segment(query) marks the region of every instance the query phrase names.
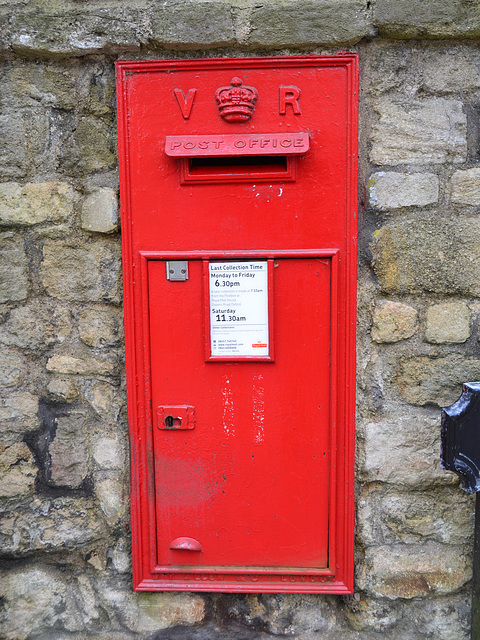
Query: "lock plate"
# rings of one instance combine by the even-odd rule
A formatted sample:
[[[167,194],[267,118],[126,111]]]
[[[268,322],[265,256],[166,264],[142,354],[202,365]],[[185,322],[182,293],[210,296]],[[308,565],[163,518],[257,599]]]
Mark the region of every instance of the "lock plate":
[[[184,430],[193,429],[195,425],[195,412],[193,406],[185,405],[179,405],[175,406],[169,405],[161,405],[157,407],[157,425],[159,429],[172,430]]]

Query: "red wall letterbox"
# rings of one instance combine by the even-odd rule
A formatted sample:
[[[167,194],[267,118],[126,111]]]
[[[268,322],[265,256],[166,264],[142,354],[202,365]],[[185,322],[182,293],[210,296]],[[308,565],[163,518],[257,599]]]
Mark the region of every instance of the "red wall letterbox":
[[[131,506],[135,589],[147,590],[351,592],[353,577],[353,505],[355,276],[357,59],[351,54],[338,56],[118,62],[118,96],[127,369],[132,458]]]

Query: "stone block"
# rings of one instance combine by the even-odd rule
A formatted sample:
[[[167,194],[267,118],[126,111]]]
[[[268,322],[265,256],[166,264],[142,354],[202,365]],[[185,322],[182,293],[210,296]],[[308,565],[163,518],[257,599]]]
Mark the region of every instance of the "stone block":
[[[74,401],[78,396],[78,389],[75,381],[70,378],[55,378],[49,382],[47,388],[48,393],[51,400],[62,403],[64,402],[69,403]]]
[[[124,3],[121,7],[117,5],[71,10],[66,9],[62,6],[43,4],[41,8],[35,6],[13,12],[10,18],[10,36],[12,50],[22,54],[32,56],[60,57],[81,56],[92,54],[136,50],[145,39],[144,34],[148,32],[147,21],[147,14]]]
[[[480,7],[478,3],[467,0],[451,0],[447,2],[443,0],[429,0],[419,3],[414,0],[378,0],[374,6],[373,21],[381,36],[404,39],[411,38],[477,38],[480,34]]]
[[[79,335],[82,342],[90,347],[101,348],[117,346],[121,342],[123,335],[123,331],[122,318],[116,309],[94,308],[86,308],[79,313],[78,322]]]
[[[117,424],[118,417],[125,400],[125,398],[119,394],[117,388],[107,382],[92,381],[88,380],[85,385],[85,389],[84,393],[85,397],[95,411],[102,419],[102,420],[111,424]]]
[[[410,602],[405,614],[415,621],[416,632],[421,639],[431,637],[437,640],[471,640],[471,593],[465,593],[433,598],[424,598]]]
[[[268,0],[254,6],[250,17],[251,31],[248,41],[252,47],[274,47],[279,49],[285,47],[304,47],[323,44],[328,45],[353,44],[372,33],[366,3],[362,0],[346,0],[340,3],[333,0],[314,1],[310,0],[284,0],[280,2],[273,0]]]
[[[373,482],[377,481],[399,486],[422,487],[439,483],[448,484],[455,483],[453,476],[440,469],[439,453],[440,441],[439,417],[430,417],[425,415],[409,413],[377,422],[370,422],[358,430],[363,443],[359,451],[359,472],[363,480]],[[415,384],[414,378],[411,385]]]
[[[204,48],[220,47],[234,44],[235,36],[232,11],[229,3],[217,0],[198,1],[193,4],[180,0],[167,0],[166,2],[158,3],[152,8],[151,17],[151,33],[150,44],[154,46],[168,47],[195,48],[199,47]]]
[[[0,349],[0,387],[4,388],[19,387],[24,382],[28,375],[28,363],[22,353],[16,350],[3,348],[4,349]]]
[[[50,464],[49,473],[49,484],[56,486],[67,486],[73,488],[78,487],[87,476],[87,453],[85,444],[84,429],[85,416],[79,413],[70,413],[72,414],[56,417],[55,437],[49,445]]]
[[[395,380],[401,395],[409,402],[416,405],[426,405],[435,404],[441,407],[448,406],[457,400],[461,394],[463,382],[480,380],[480,360],[472,357],[466,357],[459,353],[452,353],[442,357],[433,357],[423,356],[408,358],[401,363],[398,374]]]
[[[27,505],[19,506],[14,511],[9,509],[0,514],[0,541],[3,553],[9,556],[30,556],[42,552],[63,551],[68,550],[97,551],[99,547],[99,541],[107,539],[108,535],[102,515],[93,507],[91,498],[69,498],[63,497],[52,499],[35,499]]]
[[[448,47],[426,49],[421,65],[422,79],[422,85],[428,92],[443,93],[452,93],[460,90],[471,91],[480,88],[480,76],[478,72],[478,61],[477,52],[466,46],[453,45]]]
[[[122,469],[125,465],[125,453],[122,444],[118,438],[111,438],[103,437],[97,439],[94,443],[92,449],[94,461],[103,469]]]
[[[75,198],[75,191],[67,184],[58,182],[38,183],[28,183],[22,187],[19,183],[11,182],[0,184],[0,225],[9,226],[28,226],[46,222],[60,222],[72,217]]]
[[[57,573],[49,569],[39,566],[23,566],[12,571],[3,571],[0,582],[0,596],[4,605],[3,618],[3,637],[7,640],[25,640],[34,633],[45,629],[52,628],[67,621],[69,617],[76,617],[76,608],[72,599],[68,597],[67,586]]]
[[[115,372],[115,368],[113,364],[107,360],[103,360],[89,356],[74,356],[57,354],[50,357],[46,366],[47,371],[55,373],[90,375],[110,375]]]
[[[395,605],[390,601],[383,599],[377,599],[358,594],[359,599],[352,598],[347,604],[345,611],[346,618],[350,626],[356,631],[368,631],[385,632],[389,629],[395,627],[401,616],[401,613]]]
[[[28,265],[24,245],[23,238],[17,236],[10,232],[0,233],[0,302],[17,301],[25,299],[28,295],[29,291],[28,272]]]
[[[429,306],[426,312],[426,321],[425,338],[428,342],[436,344],[453,343],[463,343],[470,337],[470,312],[468,306],[463,302],[448,302]]]
[[[382,97],[374,105],[379,117],[378,122],[374,125],[371,136],[372,141],[371,160],[376,165],[427,164],[461,163],[467,160],[467,125],[462,103],[458,100],[447,98],[429,98],[413,100],[406,102],[395,102],[390,98]]]
[[[39,428],[38,407],[38,398],[30,393],[24,392],[22,393],[12,393],[4,394],[0,399],[0,437],[2,442],[6,445],[15,443],[22,439],[26,434]]]
[[[37,351],[55,344],[64,342],[69,335],[71,329],[70,314],[68,309],[60,305],[38,300],[24,306],[12,309],[5,323],[0,326],[0,343],[17,346],[22,348],[33,349]]]
[[[467,205],[477,206],[480,205],[480,168],[472,168],[472,169],[456,171],[453,175],[451,180],[452,192],[451,198],[452,202]]]
[[[117,525],[119,520],[128,514],[128,507],[125,487],[121,478],[114,476],[95,479],[95,492],[98,499],[102,511],[109,526],[113,527]]]
[[[81,246],[66,243],[60,240],[52,240],[46,241],[43,250],[43,260],[40,271],[41,280],[48,294],[53,297],[71,301],[120,302],[121,296],[120,278],[121,274],[121,250],[119,243],[106,239]]]
[[[398,491],[395,486],[386,491],[382,489],[376,490],[365,490],[363,495],[359,495],[357,517],[357,533],[360,543],[364,546],[401,543],[409,544],[430,541],[454,545],[471,544],[474,530],[474,497],[464,492],[460,492],[457,487],[440,490],[437,486],[432,490],[421,488],[417,491]]]
[[[438,202],[439,190],[439,178],[433,173],[418,173],[410,174],[394,172],[378,172],[371,175],[368,183],[370,204],[380,210],[386,210],[412,206],[421,207],[433,204]]]
[[[146,633],[181,625],[193,626],[202,622],[205,615],[205,605],[201,596],[191,593],[148,593],[132,592],[116,590],[110,581],[103,588],[103,603],[108,611],[114,611],[126,628],[137,633]]]
[[[20,178],[25,175],[27,168],[27,154],[25,144],[25,137],[24,122],[21,113],[18,112],[0,113],[0,139],[3,141],[0,147],[0,175],[5,179]]]
[[[0,475],[2,479],[0,486],[0,498],[10,498],[14,497],[27,496],[33,492],[35,478],[38,470],[34,462],[33,454],[24,442],[3,448],[0,444]]]
[[[480,296],[480,220],[472,218],[444,219],[432,216],[426,216],[419,220],[407,220],[394,222],[374,233],[373,254],[373,266],[383,292],[390,294],[405,294],[409,295],[419,292],[437,293],[443,295]]]
[[[70,110],[74,109],[78,103],[76,92],[76,76],[72,69],[65,68],[52,60],[43,64],[37,64],[33,62],[23,60],[14,65],[8,79],[11,83],[12,91],[12,98],[16,103],[26,107],[36,106],[39,102],[46,107],[56,107],[61,109]]]
[[[118,230],[118,210],[117,197],[115,191],[109,188],[100,188],[100,186],[87,195],[83,201],[81,211],[81,227],[88,231],[103,233],[111,233]]]
[[[415,332],[417,328],[417,311],[412,307],[404,303],[389,301],[385,301],[376,305],[373,315],[372,340],[381,343],[393,343],[411,337]]]
[[[367,590],[375,596],[392,599],[401,598],[406,599],[451,593],[457,591],[471,579],[471,558],[466,554],[463,546],[442,545],[434,543],[427,544],[397,545],[370,547],[366,553],[366,562],[369,569],[367,576]]]
[[[60,147],[61,167],[73,176],[87,176],[99,170],[111,169],[115,167],[116,161],[116,142],[114,133],[113,122],[106,122],[100,118],[86,116],[80,118],[73,131]]]

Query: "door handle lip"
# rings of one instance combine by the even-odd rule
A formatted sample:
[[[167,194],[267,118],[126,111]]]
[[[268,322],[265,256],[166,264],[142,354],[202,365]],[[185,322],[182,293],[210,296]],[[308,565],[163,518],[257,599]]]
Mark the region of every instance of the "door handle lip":
[[[176,550],[193,551],[200,552],[203,550],[200,542],[190,537],[183,536],[175,538],[170,544],[169,547],[172,550]]]

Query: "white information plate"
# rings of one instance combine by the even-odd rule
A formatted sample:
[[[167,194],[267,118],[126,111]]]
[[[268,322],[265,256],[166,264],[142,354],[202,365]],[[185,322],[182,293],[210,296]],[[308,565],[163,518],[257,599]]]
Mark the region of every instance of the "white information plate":
[[[245,262],[209,262],[210,339],[211,357],[269,357],[268,282],[268,261],[257,261]]]

